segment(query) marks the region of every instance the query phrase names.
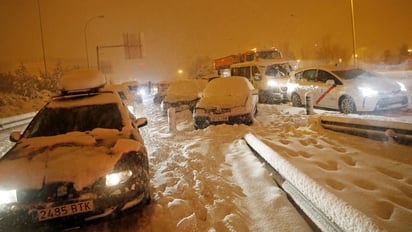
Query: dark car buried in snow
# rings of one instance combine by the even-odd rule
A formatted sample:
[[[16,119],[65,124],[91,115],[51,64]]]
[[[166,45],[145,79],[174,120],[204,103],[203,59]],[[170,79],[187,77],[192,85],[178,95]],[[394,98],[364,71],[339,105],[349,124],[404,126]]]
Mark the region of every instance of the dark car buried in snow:
[[[150,201],[149,172],[147,152],[138,129],[148,123],[146,118],[134,118],[116,93],[104,89],[105,79],[101,72],[90,70],[78,70],[61,78],[62,94],[55,97],[39,111],[23,133],[13,132],[9,138],[16,143],[0,160],[0,229],[10,230],[17,226],[31,228],[48,224],[62,224],[60,222],[87,221],[121,213],[126,210],[145,205]]]

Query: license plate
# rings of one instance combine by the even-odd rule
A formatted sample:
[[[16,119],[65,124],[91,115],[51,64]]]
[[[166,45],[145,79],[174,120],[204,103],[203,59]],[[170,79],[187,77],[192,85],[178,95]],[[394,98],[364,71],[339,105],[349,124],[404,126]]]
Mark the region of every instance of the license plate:
[[[55,218],[68,216],[72,215],[91,211],[94,209],[93,202],[91,199],[90,201],[86,201],[69,204],[43,209],[41,209],[37,210],[37,217],[38,221],[42,221],[49,220]]]
[[[228,116],[222,115],[213,115],[215,116],[211,116],[211,121],[228,121]]]

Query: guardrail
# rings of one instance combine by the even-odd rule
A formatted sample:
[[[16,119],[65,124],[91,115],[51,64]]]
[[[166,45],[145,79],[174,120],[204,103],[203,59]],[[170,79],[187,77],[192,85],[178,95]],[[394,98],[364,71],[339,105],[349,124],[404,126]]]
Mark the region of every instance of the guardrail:
[[[370,218],[365,215],[334,195],[318,184],[308,176],[292,165],[284,158],[251,133],[244,135],[244,139],[257,156],[262,160],[275,172],[274,179],[321,231],[330,231],[334,232],[345,231],[379,231],[378,226],[373,223]]]
[[[324,128],[336,131],[341,132],[377,139],[395,142],[408,145],[412,145],[412,124],[407,122],[388,120],[388,121],[371,118],[369,116],[366,120],[362,118],[343,116],[345,117],[323,115],[319,117],[320,123]]]
[[[4,118],[0,118],[0,130],[4,130],[13,127],[18,126],[29,123],[34,116],[37,112],[32,112],[28,113],[15,116]]]

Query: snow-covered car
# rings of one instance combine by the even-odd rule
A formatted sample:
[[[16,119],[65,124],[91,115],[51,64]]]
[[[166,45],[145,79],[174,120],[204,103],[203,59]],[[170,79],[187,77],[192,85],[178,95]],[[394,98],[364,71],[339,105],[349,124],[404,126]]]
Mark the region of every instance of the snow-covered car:
[[[208,82],[207,80],[197,79],[186,79],[184,80],[178,80],[171,82],[169,87],[167,90],[166,95],[163,100],[161,104],[161,108],[163,113],[163,115],[167,115],[168,108],[174,107],[176,112],[180,112],[186,110],[194,111],[193,109],[200,98],[202,92]]]
[[[150,202],[149,170],[147,152],[138,128],[147,124],[147,118],[134,118],[116,92],[104,90],[105,76],[96,70],[78,70],[61,77],[62,94],[54,97],[37,113],[22,134],[18,132],[12,132],[10,140],[17,143],[0,159],[0,228],[13,228],[26,225],[30,228],[47,224],[57,224],[61,222],[87,221],[117,214],[133,207],[140,207]]]
[[[287,94],[287,83],[290,76],[293,70],[289,60],[277,59],[263,59],[254,61],[242,62],[236,63],[231,65],[231,76],[241,76],[245,77],[253,84],[256,89],[259,89],[259,102],[262,103],[269,103],[269,104],[286,102],[288,101]]]
[[[218,78],[209,82],[204,90],[201,98],[195,107],[193,115],[194,121],[194,125],[196,129],[202,129],[207,127],[212,124],[240,124],[242,123],[248,125],[253,124],[253,119],[257,111],[258,95],[258,90],[254,88],[252,84],[244,77],[238,76],[230,76],[232,77]]]
[[[305,96],[309,92],[312,96],[313,106],[316,107],[337,110],[343,113],[367,112],[391,110],[400,110],[408,108],[408,99],[404,85],[376,73],[359,68],[353,67],[334,67],[330,68],[309,68],[297,71],[294,77],[290,78],[288,85],[288,97],[294,106],[301,106],[307,103]]]
[[[170,85],[170,81],[163,80],[165,81],[161,81],[155,85],[155,93],[153,98],[153,102],[157,104],[161,104],[161,103],[164,99],[166,95],[168,89]]]
[[[139,90],[139,85],[137,81],[129,81],[124,83],[116,84],[111,84],[106,86],[105,88],[109,90],[113,90],[113,91],[117,92],[121,99],[132,113],[136,107],[143,102],[143,100],[142,95]]]

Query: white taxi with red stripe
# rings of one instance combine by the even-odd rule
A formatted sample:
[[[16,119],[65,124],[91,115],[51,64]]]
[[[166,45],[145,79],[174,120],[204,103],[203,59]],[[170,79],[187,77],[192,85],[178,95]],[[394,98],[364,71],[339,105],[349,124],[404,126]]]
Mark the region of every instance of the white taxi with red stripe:
[[[288,97],[293,106],[303,106],[306,101],[305,95],[310,92],[312,96],[314,107],[338,110],[344,113],[366,112],[392,110],[402,110],[408,108],[408,98],[403,84],[380,75],[360,68],[336,67],[331,68],[310,68],[298,70],[288,83]]]

